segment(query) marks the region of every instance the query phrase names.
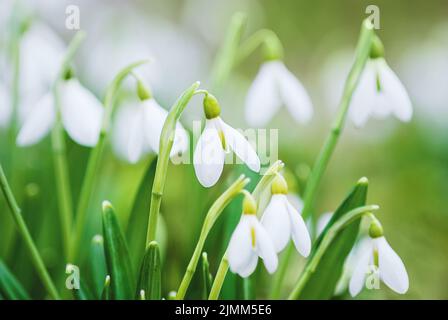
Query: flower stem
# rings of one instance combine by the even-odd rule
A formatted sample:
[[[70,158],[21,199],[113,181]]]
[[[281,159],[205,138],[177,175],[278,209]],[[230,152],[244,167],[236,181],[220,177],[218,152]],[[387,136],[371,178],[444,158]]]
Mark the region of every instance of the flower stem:
[[[46,289],[49,295],[54,299],[60,299],[60,297],[53,282],[52,281],[48,273],[40,255],[23,218],[19,207],[16,201],[3,170],[3,168],[0,163],[0,186],[6,199],[8,205],[12,214],[13,218],[29,252],[30,257],[42,282]]]
[[[88,161],[85,175],[82,183],[79,200],[76,211],[76,217],[74,231],[74,240],[72,243],[69,260],[74,262],[78,257],[78,251],[84,234],[84,230],[87,211],[92,194],[99,168],[100,161],[102,156],[107,135],[110,125],[112,113],[118,91],[123,80],[137,67],[147,62],[148,61],[140,61],[131,64],[122,69],[116,76],[108,88],[104,102],[105,110],[102,120],[101,130],[97,144],[91,152]]]
[[[55,168],[55,175],[59,208],[59,213],[62,231],[64,253],[67,259],[70,255],[70,244],[73,216],[72,196],[71,193],[69,172],[67,162],[65,138],[62,123],[60,111],[61,111],[59,88],[60,83],[63,81],[63,77],[71,62],[74,56],[85,36],[85,32],[79,31],[72,40],[69,45],[53,87],[54,100],[56,111],[56,120],[51,134],[52,146],[52,150]]]
[[[359,207],[350,211],[333,224],[325,235],[317,248],[316,252],[306,266],[297,283],[288,298],[289,300],[296,299],[299,295],[301,291],[314,272],[320,261],[325,252],[336,236],[336,235],[352,222],[366,214],[370,215],[372,211],[376,211],[380,208],[376,205],[369,205],[367,206]]]
[[[374,34],[371,22],[366,19],[363,22],[356,50],[355,61],[346,80],[341,101],[340,100],[339,110],[330,132],[320,152],[313,168],[306,186],[304,198],[304,207],[302,211],[302,215],[305,220],[310,217],[313,209],[315,200],[322,176],[325,171],[331,156],[333,153],[344,125],[350,103],[353,93],[356,88],[369,55],[370,49]],[[277,279],[279,288],[282,284],[284,279],[284,274],[280,274]],[[289,256],[285,256],[284,260],[281,264],[289,264]]]
[[[209,295],[208,300],[217,300],[219,297],[220,292],[226,276],[229,266],[227,257],[226,253],[225,253],[222,258],[215,278]]]
[[[186,293],[196,269],[207,237],[214,224],[224,209],[243,189],[248,183],[249,179],[242,175],[212,204],[204,220],[200,235],[193,254],[191,258],[186,271],[177,292],[176,299],[180,300],[184,299]]]
[[[186,90],[176,102],[171,109],[164,124],[160,138],[159,157],[158,155],[155,175],[151,195],[151,200],[148,223],[146,244],[152,241],[155,240],[157,228],[157,222],[160,209],[161,201],[164,189],[171,150],[174,140],[176,124],[181,115],[199,86],[199,82],[195,82],[191,87]]]

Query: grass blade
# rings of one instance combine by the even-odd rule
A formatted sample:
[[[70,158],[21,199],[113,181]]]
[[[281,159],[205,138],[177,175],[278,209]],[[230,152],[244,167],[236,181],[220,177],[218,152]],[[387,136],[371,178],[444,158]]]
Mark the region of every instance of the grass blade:
[[[6,265],[0,260],[0,294],[4,299],[13,300],[29,300],[30,296],[29,295],[21,284],[17,279],[10,271]]]
[[[161,271],[160,252],[158,244],[156,241],[151,241],[147,247],[145,253],[141,266],[139,278],[136,295],[138,300],[141,296],[141,291],[144,291],[144,295],[146,299],[151,300],[161,300]]]
[[[201,271],[202,269],[202,299],[207,300],[210,293],[211,288],[213,280],[212,276],[209,270],[209,264],[207,254],[205,251],[202,255],[201,263],[202,265]]]

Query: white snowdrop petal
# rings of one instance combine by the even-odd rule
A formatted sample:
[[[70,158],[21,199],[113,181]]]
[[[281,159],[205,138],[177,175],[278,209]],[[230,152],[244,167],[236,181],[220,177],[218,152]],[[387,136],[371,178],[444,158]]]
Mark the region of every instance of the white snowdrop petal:
[[[368,118],[371,113],[375,103],[377,94],[376,89],[376,71],[374,63],[372,61],[368,61],[362,74],[359,81],[358,85],[353,94],[349,109],[349,115],[351,119],[357,127],[361,127],[367,122]]]
[[[153,99],[149,99],[142,102],[142,106],[144,110],[144,132],[141,133],[146,135],[146,140],[150,149],[154,152],[158,154],[159,150],[160,136],[165,122],[168,114],[168,112],[163,108]]]
[[[255,227],[256,246],[258,254],[263,260],[263,262],[268,272],[272,274],[276,271],[278,264],[278,259],[273,242],[269,235],[261,223],[257,220],[253,223],[254,229]]]
[[[242,277],[245,278],[251,275],[255,270],[257,266],[258,262],[258,256],[255,251],[253,251],[245,267],[241,267],[237,273]]]
[[[321,215],[318,220],[317,223],[316,232],[317,230],[317,236],[319,236],[328,224],[332,217],[333,213],[332,212],[328,212]]]
[[[223,170],[225,155],[220,136],[219,135],[214,121],[215,119],[210,120],[206,120],[206,124],[204,130],[201,135],[196,146],[193,159],[196,176],[201,184],[205,187],[211,187],[217,182]]]
[[[311,239],[308,230],[304,221],[302,217],[298,211],[288,202],[286,202],[287,209],[288,211],[291,224],[291,233],[295,246],[298,251],[302,256],[307,257],[311,250]]]
[[[261,222],[267,232],[273,241],[276,252],[280,252],[284,249],[291,237],[291,228],[289,214],[286,205],[287,200],[285,195],[274,194],[276,195],[272,195],[271,199],[262,216]]]
[[[365,280],[367,275],[369,263],[371,260],[373,252],[372,243],[370,242],[366,246],[364,251],[358,255],[359,258],[355,264],[351,278],[349,284],[349,291],[352,297],[354,297],[359,294],[362,290],[365,284]]]
[[[29,146],[34,144],[38,142],[47,135],[50,131],[54,123],[56,115],[53,96],[52,93],[47,93],[49,94],[44,95],[32,109],[26,118],[22,127],[19,132],[17,139],[17,145],[22,146]]]
[[[188,149],[189,145],[189,137],[188,133],[180,123],[178,123],[177,122],[175,135],[172,148],[170,153],[170,157],[171,156],[177,155],[185,153]]]
[[[379,74],[382,85],[382,89],[384,93],[389,101],[387,102],[391,105],[391,110],[396,116],[399,119],[406,122],[411,120],[413,111],[411,101],[405,88],[400,80],[387,64],[383,58],[378,63]]]
[[[225,135],[226,142],[235,153],[252,171],[259,172],[260,170],[260,161],[258,156],[251,144],[239,131],[233,128],[220,119],[219,119],[221,127],[223,128]]]
[[[91,147],[95,146],[98,140],[100,132],[103,113],[103,107],[100,101],[89,91],[85,88],[75,79],[71,79],[61,84],[60,89],[61,116],[64,127],[72,139],[81,145]]]
[[[406,293],[409,287],[409,281],[407,272],[405,267],[400,257],[396,253],[390,246],[387,241],[383,236],[375,240],[378,250],[378,256],[380,277],[384,283],[396,292],[402,294]]]
[[[273,61],[270,63],[275,63],[276,80],[279,91],[285,105],[295,120],[301,123],[305,123],[311,120],[313,113],[313,109],[311,100],[306,90],[300,82],[286,67],[281,61]]]
[[[245,270],[251,262],[252,257],[255,251],[252,246],[251,231],[251,220],[249,216],[243,215],[240,220],[231,237],[227,251],[227,255],[229,263],[230,270],[234,273],[238,273]]]
[[[6,88],[1,84],[0,85],[0,128],[4,128],[8,126],[9,124],[12,112],[12,107],[8,92]]]
[[[281,106],[281,101],[276,88],[274,71],[275,67],[271,62],[265,62],[261,67],[252,84],[249,89],[245,104],[245,115],[247,123],[252,126],[259,127],[266,125],[272,118]]]

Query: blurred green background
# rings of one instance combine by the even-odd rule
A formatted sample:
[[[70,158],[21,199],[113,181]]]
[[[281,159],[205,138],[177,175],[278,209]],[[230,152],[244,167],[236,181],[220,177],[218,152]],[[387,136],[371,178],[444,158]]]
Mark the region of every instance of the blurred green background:
[[[330,128],[345,77],[349,69],[361,22],[366,16],[366,6],[373,3],[380,8],[380,29],[378,33],[385,45],[387,61],[406,86],[413,102],[414,114],[411,123],[401,123],[396,119],[370,120],[366,127],[357,130],[349,120],[321,184],[317,200],[316,215],[335,210],[353,184],[363,175],[370,180],[368,202],[381,205],[380,217],[390,244],[402,257],[410,276],[410,290],[401,297],[382,285],[380,290],[364,291],[358,298],[378,299],[448,299],[448,36],[447,1],[402,0],[398,1],[319,0],[315,1],[205,1],[69,1],[29,1],[31,10],[68,42],[74,33],[64,27],[66,4],[77,4],[81,10],[81,28],[87,30],[87,38],[75,65],[82,81],[102,99],[107,84],[118,69],[140,57],[152,56],[153,63],[142,71],[146,80],[150,81],[155,96],[162,106],[169,108],[183,89],[198,79],[206,89],[210,81],[210,72],[214,57],[219,50],[232,14],[240,10],[248,13],[248,24],[243,39],[260,28],[269,28],[277,33],[285,48],[285,63],[308,89],[316,111],[310,124],[298,126],[283,109],[271,123],[269,127],[279,129],[279,156],[294,175],[299,193],[303,193],[306,177]],[[19,149],[13,145],[7,130],[0,132],[0,158],[6,169],[27,221],[49,268],[62,284],[64,263],[62,258],[49,138],[35,147]],[[163,285],[164,294],[178,286],[196,242],[206,210],[224,188],[243,168],[227,167],[220,184],[207,191],[198,184],[192,165],[169,166],[166,191],[162,206],[165,227]],[[129,165],[117,158],[109,147],[101,165],[100,179],[89,209],[89,235],[85,240],[87,257],[89,238],[101,231],[100,202],[108,198],[116,207],[123,225],[127,224],[136,192],[153,156],[149,156],[137,165]],[[219,96],[223,109],[223,118],[234,126],[244,128],[244,97],[263,59],[259,51],[234,70]],[[36,298],[44,295],[13,226],[3,198],[0,198],[0,255],[27,288],[33,288]],[[206,246],[213,274],[227,244],[224,239],[235,222],[230,219],[221,219],[213,231]],[[69,142],[69,153],[73,198],[77,199],[89,150]],[[192,120],[201,118],[201,100],[194,98],[183,118],[182,123],[190,130]],[[297,254],[288,272],[285,293],[297,277],[303,262]],[[257,297],[264,297],[266,272],[260,268]],[[238,217],[239,206],[233,205],[229,214]]]

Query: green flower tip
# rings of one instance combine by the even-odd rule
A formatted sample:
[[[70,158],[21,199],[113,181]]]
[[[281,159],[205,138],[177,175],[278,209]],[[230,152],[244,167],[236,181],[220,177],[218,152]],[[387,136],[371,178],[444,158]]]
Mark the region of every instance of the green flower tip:
[[[373,38],[370,51],[370,58],[372,59],[383,58],[385,53],[384,52],[384,46],[382,42],[379,38],[379,37],[375,35]]]
[[[287,194],[288,192],[288,186],[286,181],[282,175],[278,174],[277,174],[272,183],[271,188],[271,192],[273,195],[278,194]]]
[[[368,185],[368,181],[367,177],[361,177],[363,178],[359,179],[357,183],[358,185],[362,185],[366,186]]]
[[[208,260],[208,256],[206,252],[203,252],[202,255],[203,260]]]
[[[274,32],[271,32],[264,42],[264,59],[268,61],[275,60],[282,60],[283,58],[283,48],[282,44],[280,40]]]
[[[145,289],[144,291],[143,289],[139,291],[139,296],[140,300],[146,300],[145,293]]]
[[[176,300],[177,292],[175,291],[170,291],[168,294],[168,300]]]
[[[109,287],[110,285],[111,278],[110,275],[106,275],[104,285],[104,287]]]
[[[92,243],[97,244],[98,244],[102,245],[104,241],[103,236],[98,234],[97,233],[94,237],[93,235],[92,242]]]
[[[145,85],[141,79],[138,79],[137,82],[137,94],[140,100],[142,101],[147,100],[152,98],[152,95],[151,91],[148,86]]]
[[[213,119],[219,116],[221,112],[221,109],[218,101],[214,95],[207,93],[204,98],[203,102],[204,110],[205,115],[207,119]]]
[[[245,192],[244,194],[243,205],[243,214],[251,214],[255,215],[256,214],[257,206],[256,202],[254,198],[249,192]]]
[[[113,206],[112,205],[109,201],[106,200],[102,202],[102,206],[103,212],[110,210],[113,210]]]
[[[158,249],[159,245],[157,241],[151,241],[147,246],[147,250],[156,249]]]
[[[369,236],[372,238],[378,238],[383,236],[384,234],[383,228],[379,221],[375,219],[375,220],[372,221],[369,228]]]

